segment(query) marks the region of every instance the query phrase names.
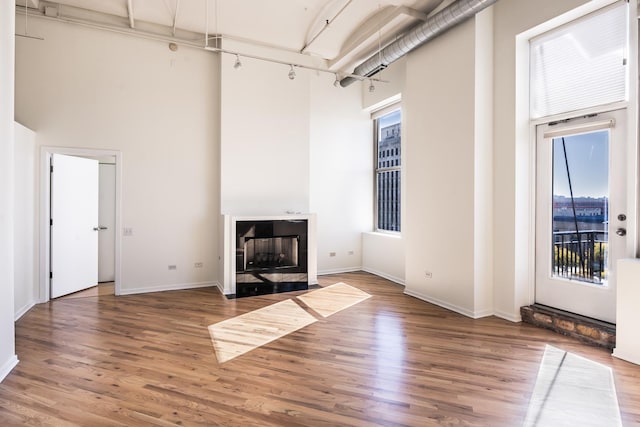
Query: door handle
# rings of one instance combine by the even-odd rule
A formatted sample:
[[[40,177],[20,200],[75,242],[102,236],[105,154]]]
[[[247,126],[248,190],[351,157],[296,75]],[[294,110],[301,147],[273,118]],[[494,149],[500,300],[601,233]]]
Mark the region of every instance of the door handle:
[[[97,226],[99,227],[94,227],[93,230],[96,231],[106,230],[109,228],[105,226]]]
[[[626,235],[626,229],[624,228],[619,228],[616,230],[616,234],[621,237]]]

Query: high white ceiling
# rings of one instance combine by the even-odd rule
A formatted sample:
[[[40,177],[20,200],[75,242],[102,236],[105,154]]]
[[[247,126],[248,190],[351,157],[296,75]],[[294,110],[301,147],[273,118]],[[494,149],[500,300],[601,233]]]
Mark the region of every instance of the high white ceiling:
[[[439,0],[196,0],[17,0],[16,5],[23,6],[27,2],[30,14],[45,14],[53,18],[88,22],[103,26],[111,26],[139,32],[149,33],[204,45],[204,34],[220,35],[223,40],[231,40],[248,45],[268,48],[274,51],[293,52],[322,59],[328,70],[350,72],[354,66],[375,52],[379,45],[384,45],[409,28],[415,25],[428,14],[451,2]],[[20,13],[24,8],[18,7]]]

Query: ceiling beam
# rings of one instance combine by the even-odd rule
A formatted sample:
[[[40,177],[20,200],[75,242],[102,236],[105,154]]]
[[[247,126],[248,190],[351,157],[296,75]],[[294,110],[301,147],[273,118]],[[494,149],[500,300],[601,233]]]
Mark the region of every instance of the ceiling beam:
[[[428,18],[428,14],[422,12],[405,6],[400,6],[400,10],[399,8],[400,13],[407,15],[422,21],[426,21]]]
[[[348,0],[337,13],[330,19],[326,19],[324,25],[315,36],[314,36],[307,42],[305,44],[300,51],[300,53],[304,53],[315,40],[339,17],[352,2],[354,0]]]
[[[39,0],[16,0],[15,2],[17,6],[23,6],[35,9],[39,9]]]
[[[127,9],[129,21],[129,25],[131,29],[135,29],[135,23],[133,5],[133,0],[127,0]]]

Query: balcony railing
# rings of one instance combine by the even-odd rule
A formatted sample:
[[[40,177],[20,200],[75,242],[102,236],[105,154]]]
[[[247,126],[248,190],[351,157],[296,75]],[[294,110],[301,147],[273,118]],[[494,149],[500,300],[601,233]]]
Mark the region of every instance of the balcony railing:
[[[553,261],[553,272],[554,276],[600,284],[604,281],[608,273],[606,269],[608,232],[601,230],[580,230],[579,232],[571,231],[559,231],[553,233],[554,256]]]

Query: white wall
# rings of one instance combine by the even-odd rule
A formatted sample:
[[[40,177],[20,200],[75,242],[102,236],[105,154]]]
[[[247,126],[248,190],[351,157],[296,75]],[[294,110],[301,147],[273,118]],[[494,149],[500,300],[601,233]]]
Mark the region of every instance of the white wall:
[[[363,256],[363,270],[368,272],[385,278],[401,285],[405,285],[405,256],[404,241],[401,234],[397,234],[374,232],[368,232],[362,234]]]
[[[288,211],[309,213],[309,182],[310,70],[295,69],[297,76],[293,81],[288,78],[289,66],[243,58],[243,67],[234,70],[235,56],[222,55],[221,64],[222,83],[221,88],[221,205],[222,213],[237,215],[268,215],[283,214]]]
[[[372,124],[368,113],[361,109],[361,84],[357,83],[345,88],[337,88],[333,86],[334,77],[330,74],[314,74],[310,76],[311,99],[310,116],[310,201],[311,211],[317,214],[318,258],[318,270],[320,274],[358,270],[362,268],[363,252],[361,234],[372,229],[373,219],[373,197],[372,184],[373,160]]]
[[[363,107],[369,111],[373,111],[386,105],[390,99],[394,98],[403,93],[406,83],[406,70],[407,56],[404,56],[374,76],[376,78],[383,81],[377,82],[373,82],[375,87],[375,91],[369,91],[369,81],[364,81],[362,87],[362,99]]]
[[[406,203],[407,212],[403,230],[406,246],[406,292],[469,315],[474,315],[474,155],[475,149],[474,128],[475,110],[474,106],[475,80],[475,20],[469,20],[408,55],[406,85],[403,97],[405,131]],[[432,272],[432,278],[426,278],[425,271]]]
[[[530,303],[532,295],[528,280],[531,274],[531,261],[535,255],[530,251],[528,218],[533,207],[529,198],[529,172],[530,160],[528,156],[530,142],[527,135],[518,135],[518,127],[528,126],[528,117],[515,116],[520,107],[516,102],[517,85],[516,78],[516,36],[525,31],[584,3],[584,0],[570,0],[559,2],[551,0],[542,0],[534,2],[523,0],[499,1],[494,6],[494,52],[496,52],[494,66],[494,156],[493,160],[494,180],[494,308],[496,315],[515,321],[520,321],[519,308]]]
[[[15,2],[3,1],[0,5],[0,382],[18,362],[15,351],[14,312],[14,267],[13,263],[14,191],[13,161],[14,141],[14,90]]]
[[[130,293],[209,285],[216,281],[219,198],[219,86],[218,55],[182,46],[175,52],[170,51],[166,43],[136,38],[74,25],[34,18],[29,20],[29,32],[46,40],[18,39],[16,53],[16,119],[37,132],[38,146],[78,147],[121,151],[123,160],[122,191],[122,226],[133,229],[133,235],[122,237],[121,293]],[[204,262],[204,268],[194,268],[195,262]],[[168,271],[169,264],[177,265],[177,271]]]
[[[362,268],[361,232],[370,230],[372,221],[371,169],[372,165],[371,126],[368,114],[362,111],[360,83],[346,88],[335,88],[333,75],[297,68],[295,80],[288,79],[289,66],[241,57],[242,67],[234,70],[235,55],[223,55],[221,62],[221,176],[221,213],[237,215],[279,215],[288,211],[317,214],[318,268],[320,273],[356,270]],[[336,252],[336,257],[330,257],[329,252]]]
[[[35,175],[37,162],[36,147],[36,137],[35,133],[16,122],[15,127],[14,174],[15,178],[14,217],[14,315],[16,320],[39,301],[38,265],[37,224],[36,208],[37,204]]]
[[[400,284],[405,284],[405,231],[403,225],[401,234],[371,232],[363,233],[362,237],[363,253],[363,270],[379,275]],[[392,64],[386,69],[376,75],[382,82],[374,82],[375,89],[372,93],[368,88],[369,82],[365,81],[362,87],[362,105],[369,113],[386,106],[391,102],[397,102],[401,97],[405,89],[406,79],[406,67],[407,57],[405,56]],[[401,190],[401,225],[405,223],[407,214],[406,195],[406,167],[402,169]],[[402,164],[406,165],[406,153],[405,149],[407,142],[405,137],[406,131],[406,121],[403,116]],[[373,196],[374,181],[371,177],[371,191]],[[374,206],[372,200],[371,209],[372,218]],[[403,102],[401,110],[405,111],[406,107]],[[373,139],[371,142],[373,150]]]

